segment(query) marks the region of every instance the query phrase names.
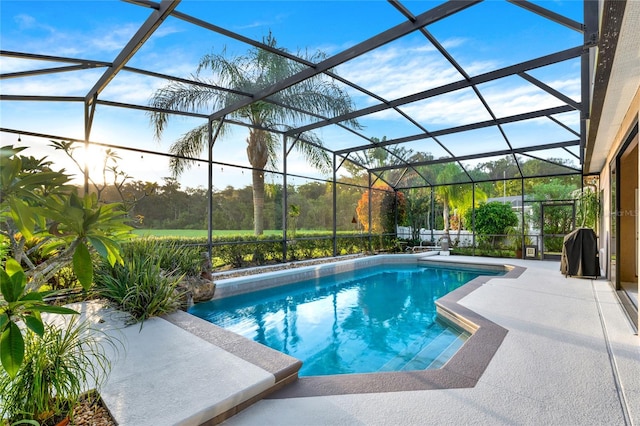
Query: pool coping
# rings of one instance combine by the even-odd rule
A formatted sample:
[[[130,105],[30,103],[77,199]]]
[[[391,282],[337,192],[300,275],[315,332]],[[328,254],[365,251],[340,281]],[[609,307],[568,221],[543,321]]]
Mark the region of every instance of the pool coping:
[[[517,278],[525,271],[525,267],[504,264],[496,266],[508,269],[506,274],[501,276],[480,276],[461,287],[449,293],[436,301],[436,308],[442,318],[470,332],[471,336],[452,358],[442,367],[437,369],[401,372],[385,372],[323,376],[300,377],[297,381],[265,398],[266,399],[280,399],[302,397],[355,394],[464,388],[474,388],[507,334],[507,330],[473,311],[459,304],[460,300],[480,287],[491,279]],[[445,261],[428,258],[428,262],[440,266],[464,265],[475,267],[479,265],[468,262],[457,262],[452,259]],[[496,265],[482,264],[494,270]],[[419,259],[421,263],[427,259]]]
[[[298,371],[302,365],[302,361],[217,326],[183,311],[176,311],[170,314],[162,315],[163,319],[197,337],[243,360],[260,368],[273,376],[273,383],[266,388],[257,392],[246,391],[235,396],[235,402],[230,405],[217,404],[209,410],[218,413],[204,422],[198,422],[201,426],[216,425],[231,417],[249,406],[298,379]]]

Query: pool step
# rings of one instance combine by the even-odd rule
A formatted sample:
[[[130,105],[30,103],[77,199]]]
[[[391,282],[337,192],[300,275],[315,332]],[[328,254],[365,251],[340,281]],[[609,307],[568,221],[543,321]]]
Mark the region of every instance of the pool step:
[[[429,368],[440,368],[454,354],[469,336],[468,333],[461,334],[456,330],[448,327],[435,337],[435,338],[428,334],[412,343],[407,349],[396,356],[379,369],[380,372],[389,371],[400,371],[423,370]]]
[[[451,343],[427,368],[430,369],[434,369],[441,368],[462,346],[470,336],[470,333],[464,332],[453,341]]]

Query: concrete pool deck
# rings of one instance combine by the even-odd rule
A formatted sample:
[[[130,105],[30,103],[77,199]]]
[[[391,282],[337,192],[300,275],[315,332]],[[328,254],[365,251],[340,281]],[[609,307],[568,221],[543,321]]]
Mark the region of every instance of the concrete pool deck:
[[[224,422],[229,425],[354,425],[495,424],[622,425],[640,424],[640,340],[626,318],[610,285],[603,279],[566,278],[560,274],[558,262],[452,256],[436,256],[437,261],[508,264],[526,268],[519,277],[490,279],[457,302],[508,331],[474,387],[297,397],[285,397],[287,388],[268,396],[266,392],[280,381],[284,385],[295,371],[295,360],[288,360],[257,348],[244,354],[235,350],[232,336],[218,341],[183,324],[184,318],[159,318],[119,331],[126,348],[114,363],[111,375],[100,392],[119,425],[147,425],[200,424],[239,404],[256,402]]]

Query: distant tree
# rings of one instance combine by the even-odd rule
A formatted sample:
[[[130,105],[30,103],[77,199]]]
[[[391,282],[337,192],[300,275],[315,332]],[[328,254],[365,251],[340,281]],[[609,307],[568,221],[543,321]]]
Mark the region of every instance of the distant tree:
[[[437,178],[437,183],[440,185],[435,188],[437,198],[442,205],[443,209],[444,231],[446,238],[450,241],[450,214],[451,209],[455,204],[460,203],[464,196],[464,191],[461,185],[451,184],[458,180],[463,173],[462,168],[455,163],[448,163],[441,171]]]
[[[387,193],[391,190],[388,185],[382,183],[378,183],[369,191],[363,192],[356,208],[356,213],[359,221],[362,225],[364,232],[380,233],[384,232],[381,214],[383,200]],[[371,223],[369,221],[369,203],[371,202]],[[371,194],[371,201],[370,200],[370,192]]]
[[[407,212],[407,221],[412,230],[412,240],[417,243],[420,239],[420,230],[425,227],[426,227],[429,222],[429,216],[431,212],[431,193],[423,189],[414,189],[408,193],[406,198]]]
[[[380,215],[382,228],[384,233],[396,233],[396,219],[399,226],[406,226],[407,222],[407,206],[406,199],[403,193],[398,191],[388,191],[383,196],[380,207]]]

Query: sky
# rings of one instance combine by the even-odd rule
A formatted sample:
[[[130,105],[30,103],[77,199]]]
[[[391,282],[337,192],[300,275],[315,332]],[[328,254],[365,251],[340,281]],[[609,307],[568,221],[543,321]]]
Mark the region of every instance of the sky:
[[[293,53],[322,51],[331,57],[407,20],[386,1],[378,0],[339,1],[181,1],[176,10],[258,41],[271,32],[281,46]],[[56,1],[0,1],[0,48],[9,51],[111,62],[150,14],[150,9],[121,1]],[[471,77],[582,44],[582,34],[501,0],[488,0],[426,27]],[[462,75],[417,31],[335,68],[336,73],[389,101],[463,79]],[[184,78],[193,74],[201,57],[207,53],[244,55],[250,46],[170,16],[126,65]],[[90,137],[90,141],[167,152],[172,141],[203,121],[198,119],[172,118],[161,140],[156,140],[145,112],[98,106]],[[46,134],[66,138],[84,139],[84,112],[82,103],[4,101],[0,102],[0,127]],[[401,106],[401,110],[414,118],[422,126],[433,131],[490,119],[490,115],[470,88]],[[559,100],[515,75],[477,86],[498,118],[563,104]],[[1,95],[85,96],[105,70],[101,68],[0,80]],[[147,106],[150,96],[167,81],[122,71],[100,95],[100,99]],[[575,135],[546,119],[504,126],[514,147],[576,139]],[[580,60],[575,59],[531,71],[531,75],[574,99],[580,101]],[[496,127],[442,137],[455,155],[469,155],[506,148]],[[366,137],[397,138],[421,133],[420,129],[391,109],[360,119]],[[160,180],[169,175],[166,157],[120,152],[119,168],[137,180]],[[214,157],[219,162],[246,166],[246,130],[237,129],[215,144]],[[317,132],[327,147],[337,150],[365,143],[363,139],[341,129],[326,128]],[[53,61],[36,61],[4,57],[0,63],[1,74],[68,65]],[[49,155],[69,170],[75,166],[47,147],[49,140],[21,134],[19,144],[30,147],[31,156]],[[227,167],[213,170],[215,187],[249,185],[249,173]],[[582,0],[536,1],[542,7],[582,22]],[[180,179],[183,186],[207,185],[205,165],[194,168]],[[434,141],[424,140],[406,146],[417,151],[428,151],[437,157],[449,155]],[[376,99],[345,86],[357,109],[379,104]],[[402,4],[416,16],[439,5],[438,1],[407,1]],[[293,153],[288,163],[288,172],[316,176],[299,156]],[[576,111],[555,117],[573,130],[579,130],[579,115]],[[91,167],[99,169],[104,155],[97,149],[86,155]],[[0,132],[3,145],[18,143],[15,133]],[[543,155],[572,158],[567,152],[554,151]]]

